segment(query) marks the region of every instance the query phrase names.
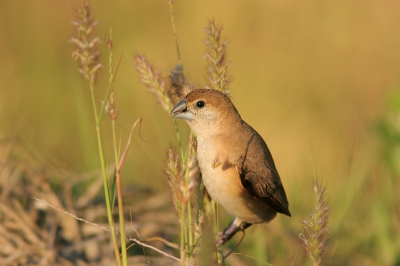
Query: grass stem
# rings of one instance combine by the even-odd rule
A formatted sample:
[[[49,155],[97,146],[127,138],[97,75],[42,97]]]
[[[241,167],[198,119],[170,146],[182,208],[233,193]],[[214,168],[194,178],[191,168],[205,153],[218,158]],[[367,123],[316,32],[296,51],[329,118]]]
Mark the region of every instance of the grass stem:
[[[101,167],[105,196],[107,212],[108,221],[110,226],[111,234],[114,245],[114,253],[117,261],[117,265],[120,266],[121,262],[119,254],[118,244],[117,243],[114,225],[114,220],[112,214],[112,209],[110,195],[109,184],[106,171],[105,162],[102,144],[100,128],[96,122],[96,132],[98,148],[99,156]],[[91,79],[90,84],[90,88],[93,107],[94,112],[95,120],[98,121],[98,115],[96,107],[94,91],[94,83]]]

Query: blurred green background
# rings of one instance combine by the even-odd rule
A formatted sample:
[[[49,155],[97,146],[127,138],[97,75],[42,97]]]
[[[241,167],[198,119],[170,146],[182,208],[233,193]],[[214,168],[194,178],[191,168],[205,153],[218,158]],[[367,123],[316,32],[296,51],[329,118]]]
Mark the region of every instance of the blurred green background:
[[[185,71],[192,83],[203,86],[205,71],[203,28],[210,17],[224,24],[224,34],[230,42],[228,53],[232,64],[229,72],[234,78],[230,90],[234,102],[244,119],[264,137],[273,155],[289,198],[293,218],[280,217],[269,226],[255,227],[248,238],[263,234],[267,240],[244,240],[243,249],[249,246],[248,253],[276,265],[305,265],[300,241],[295,234],[301,233],[300,222],[312,205],[311,177],[322,177],[332,209],[330,220],[331,238],[327,253],[326,265],[400,265],[400,219],[399,150],[400,104],[398,93],[400,82],[400,1],[267,1],[202,1],[176,1],[174,7],[176,26]],[[15,136],[34,159],[29,163],[81,173],[99,168],[89,89],[77,72],[77,65],[71,57],[74,46],[68,41],[74,32],[71,22],[74,18],[73,1],[27,1],[0,1],[0,137],[3,141]],[[132,65],[132,53],[139,51],[167,73],[178,62],[167,1],[93,1],[92,6],[95,17],[100,23],[96,31],[104,41],[109,28],[113,29],[115,63],[123,55],[115,83],[115,100],[120,113],[117,123],[124,144],[135,119],[142,117],[141,137],[136,132],[123,172],[124,182],[163,191],[167,189],[163,169],[166,148],[177,145],[172,119],[155,102],[139,81]],[[100,106],[108,83],[107,63],[109,57],[103,47],[103,68],[100,72],[96,95]],[[104,140],[110,144],[106,149],[112,162],[111,137],[105,126]],[[267,239],[285,235],[292,235],[290,240],[274,243]],[[178,123],[186,136],[189,130],[184,123]],[[275,254],[274,246],[278,246],[281,253]]]

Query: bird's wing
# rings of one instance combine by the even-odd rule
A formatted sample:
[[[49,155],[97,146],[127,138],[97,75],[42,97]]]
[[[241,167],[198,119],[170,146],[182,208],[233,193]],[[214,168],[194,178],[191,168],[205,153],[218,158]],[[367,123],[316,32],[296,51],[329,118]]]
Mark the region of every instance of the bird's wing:
[[[274,164],[272,156],[266,144],[260,135],[253,129],[249,126],[252,132],[248,141],[245,154],[239,158],[236,164],[236,168],[240,177],[243,187],[252,195],[264,201],[271,208],[278,212],[291,216],[288,206],[287,198],[278,173]]]

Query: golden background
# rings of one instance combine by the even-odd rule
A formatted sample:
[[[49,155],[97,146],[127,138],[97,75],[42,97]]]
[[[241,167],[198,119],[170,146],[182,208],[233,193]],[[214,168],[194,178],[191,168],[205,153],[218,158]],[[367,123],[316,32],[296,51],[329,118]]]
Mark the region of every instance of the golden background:
[[[399,126],[398,113],[392,114],[390,104],[400,85],[400,1],[241,1],[233,0],[209,1],[175,1],[174,14],[184,70],[190,81],[200,87],[205,84],[205,70],[203,30],[209,18],[214,18],[224,24],[224,34],[230,42],[228,53],[231,62],[230,73],[234,78],[230,90],[233,100],[243,119],[255,128],[264,138],[272,153],[288,196],[293,218],[280,217],[270,224],[284,231],[284,225],[290,223],[301,232],[300,221],[312,204],[311,178],[317,176],[323,179],[332,210],[330,218],[331,236],[326,265],[400,265],[400,235],[399,177],[395,161],[393,169],[388,164],[384,153],[387,141],[379,132],[378,125],[388,117],[394,117],[394,126]],[[79,76],[76,64],[71,56],[74,46],[67,41],[75,34],[71,22],[74,18],[73,1],[25,1],[18,0],[0,2],[0,137],[3,142],[17,139],[19,149],[29,154],[25,159],[29,163],[41,167],[58,168],[79,173],[99,168],[89,89]],[[114,65],[123,56],[114,86],[116,103],[119,113],[117,123],[123,144],[135,119],[141,117],[143,121],[140,131],[143,141],[136,130],[122,175],[126,184],[163,191],[167,189],[163,168],[166,149],[177,144],[172,119],[154,102],[152,97],[139,81],[131,59],[134,52],[143,53],[167,74],[178,62],[169,9],[168,1],[92,1],[93,12],[100,25],[95,29],[103,41],[102,68],[96,89],[97,105],[101,104],[108,82],[108,57],[104,39],[109,29],[113,30]],[[300,242],[294,245],[287,258],[269,262],[288,266],[301,248]],[[112,141],[105,118],[103,141]],[[179,127],[188,135],[188,126],[179,120]],[[112,145],[105,149],[112,162]],[[268,225],[253,230],[264,234]],[[266,249],[273,253],[273,247],[266,245]],[[250,242],[251,235],[244,240]]]

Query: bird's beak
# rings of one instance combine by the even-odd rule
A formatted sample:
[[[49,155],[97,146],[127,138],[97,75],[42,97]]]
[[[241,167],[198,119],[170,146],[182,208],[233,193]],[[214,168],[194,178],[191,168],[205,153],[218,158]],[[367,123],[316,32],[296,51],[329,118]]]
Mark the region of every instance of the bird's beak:
[[[186,99],[182,99],[173,109],[171,112],[171,114],[174,118],[178,118],[188,120],[192,120],[194,119],[193,114],[189,111],[187,110]]]

